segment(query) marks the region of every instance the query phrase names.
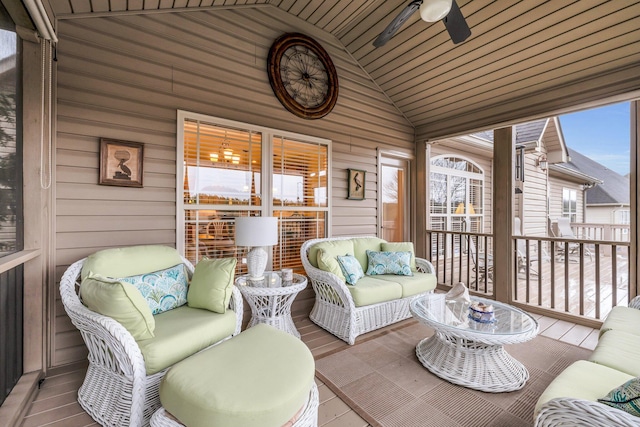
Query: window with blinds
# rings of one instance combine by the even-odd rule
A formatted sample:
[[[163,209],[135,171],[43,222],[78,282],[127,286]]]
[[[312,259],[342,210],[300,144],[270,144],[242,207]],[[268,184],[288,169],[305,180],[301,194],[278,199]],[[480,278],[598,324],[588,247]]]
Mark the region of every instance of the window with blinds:
[[[235,218],[241,216],[274,216],[279,218],[279,244],[272,248],[272,269],[292,268],[298,272],[303,272],[299,250],[305,240],[327,236],[329,201],[328,176],[329,142],[302,135],[291,135],[265,128],[188,113],[180,112],[184,117],[181,121],[183,126],[178,145],[183,154],[182,169],[178,171],[178,187],[183,189],[182,199],[178,203],[183,214],[183,235],[179,237],[185,257],[195,263],[204,256],[212,258],[238,257],[238,274],[246,273],[246,266],[243,262],[248,248],[235,247],[234,236]]]
[[[273,190],[272,199],[274,215],[279,218],[280,230],[279,246],[274,253],[274,269],[289,268],[303,272],[299,249],[304,241],[313,238],[325,237],[326,219],[328,212],[327,176],[328,158],[328,147],[324,144],[293,140],[280,136],[273,136]]]

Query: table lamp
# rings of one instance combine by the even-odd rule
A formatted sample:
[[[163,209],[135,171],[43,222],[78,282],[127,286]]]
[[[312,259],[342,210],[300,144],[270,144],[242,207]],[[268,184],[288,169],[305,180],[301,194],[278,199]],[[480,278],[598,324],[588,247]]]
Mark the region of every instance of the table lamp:
[[[274,217],[255,217],[239,217],[235,218],[235,242],[236,246],[243,246],[252,248],[247,255],[247,268],[250,280],[259,280],[263,278],[268,259],[268,253],[265,247],[277,244],[278,240],[278,218]]]

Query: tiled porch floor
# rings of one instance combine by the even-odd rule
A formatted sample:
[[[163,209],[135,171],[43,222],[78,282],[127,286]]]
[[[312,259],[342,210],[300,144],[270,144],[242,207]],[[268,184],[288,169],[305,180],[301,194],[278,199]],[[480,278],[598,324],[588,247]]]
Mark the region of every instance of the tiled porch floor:
[[[45,426],[54,427],[71,427],[98,426],[82,409],[76,401],[77,390],[83,381],[86,365],[84,362],[51,370],[21,425],[25,427]],[[320,394],[319,421],[318,425],[326,427],[364,427],[369,425],[321,382],[317,380]],[[540,325],[540,334],[555,339],[589,349],[593,349],[597,342],[598,330],[543,316],[534,315]],[[318,357],[347,345],[311,322],[305,314],[294,319],[304,341],[312,351],[313,355]]]

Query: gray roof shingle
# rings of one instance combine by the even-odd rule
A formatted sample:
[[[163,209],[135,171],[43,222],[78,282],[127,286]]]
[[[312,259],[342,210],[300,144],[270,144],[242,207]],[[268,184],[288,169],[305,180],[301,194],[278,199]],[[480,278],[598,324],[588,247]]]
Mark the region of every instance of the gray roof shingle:
[[[599,179],[604,182],[586,191],[586,204],[629,204],[630,198],[630,186],[629,179],[621,175],[599,163],[589,158],[573,149],[568,149],[571,161],[565,164],[565,166],[589,175]]]

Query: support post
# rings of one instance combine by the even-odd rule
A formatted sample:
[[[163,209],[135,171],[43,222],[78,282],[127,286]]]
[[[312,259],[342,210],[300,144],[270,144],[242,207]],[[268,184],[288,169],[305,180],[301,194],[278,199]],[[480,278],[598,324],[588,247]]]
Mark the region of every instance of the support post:
[[[513,195],[514,191],[513,180],[514,148],[513,127],[509,127],[494,130],[493,175],[493,257],[494,261],[493,270],[493,280],[495,299],[509,304],[512,297],[513,263],[513,243],[512,239],[513,217]]]

